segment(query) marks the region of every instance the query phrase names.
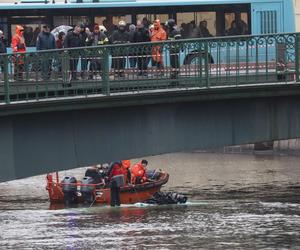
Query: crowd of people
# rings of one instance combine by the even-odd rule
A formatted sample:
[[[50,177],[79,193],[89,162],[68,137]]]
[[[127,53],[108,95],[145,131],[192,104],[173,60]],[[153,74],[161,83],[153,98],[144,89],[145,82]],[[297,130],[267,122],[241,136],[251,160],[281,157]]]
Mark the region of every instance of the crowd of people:
[[[110,44],[118,44],[152,42],[162,42],[168,40],[175,40],[185,38],[189,38],[208,37],[212,36],[207,26],[207,21],[201,21],[198,27],[194,21],[189,24],[182,24],[180,30],[176,25],[175,20],[169,19],[165,24],[161,24],[160,20],[155,20],[152,24],[145,18],[142,20],[138,20],[136,24],[127,24],[122,19],[116,27],[111,27],[108,31],[104,25],[95,24],[92,28],[82,24],[77,25],[72,29],[68,31],[62,31],[55,37],[50,31],[50,25],[43,25],[41,32],[37,35],[36,42],[36,47],[37,51],[66,48],[76,48],[90,46],[98,46]],[[138,75],[143,76],[147,76],[147,69],[151,58],[152,66],[157,68],[158,74],[164,75],[164,69],[162,48],[159,44],[151,47],[151,52],[139,47],[137,52],[129,56],[129,67],[138,69]],[[81,55],[80,72],[81,79],[93,79],[98,74],[102,75],[102,66],[103,62],[102,58],[88,58]],[[24,27],[17,25],[15,34],[12,38],[11,46],[13,52],[26,52],[27,45],[24,33]],[[126,63],[126,57],[118,50],[112,52],[112,66],[116,77],[124,77],[124,71]],[[171,78],[177,78],[179,71],[179,48],[171,45],[170,50]],[[242,20],[238,19],[232,22],[231,27],[225,32],[229,35],[244,34],[248,26]],[[44,80],[50,79],[53,66],[53,59],[45,59],[40,62],[39,69]],[[19,55],[14,62],[14,78],[22,81],[25,69],[23,57]],[[70,59],[69,63],[70,77],[69,82],[77,80],[77,73],[79,57]],[[2,31],[0,31],[0,53],[7,53],[4,41],[4,36]],[[56,65],[58,72],[62,71],[62,63],[57,61]],[[0,69],[3,71],[3,64]]]

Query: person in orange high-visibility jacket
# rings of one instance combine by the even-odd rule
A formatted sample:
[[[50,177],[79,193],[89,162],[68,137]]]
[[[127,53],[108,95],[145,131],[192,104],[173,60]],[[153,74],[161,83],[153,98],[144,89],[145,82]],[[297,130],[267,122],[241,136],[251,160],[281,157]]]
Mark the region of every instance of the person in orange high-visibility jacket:
[[[146,160],[142,160],[142,161],[136,164],[131,167],[131,183],[134,184],[139,184],[143,183],[147,181],[146,174],[146,168],[148,164],[148,161]]]
[[[151,42],[162,42],[166,40],[167,40],[167,35],[164,29],[161,27],[160,20],[158,20],[158,19],[154,21],[154,26],[153,30],[150,35],[151,35]],[[152,51],[152,59],[154,63],[162,74],[163,66],[163,62],[162,49],[161,45],[156,45],[158,46],[153,46]]]
[[[26,47],[25,40],[23,35],[24,31],[24,29],[22,26],[18,25],[16,27],[16,33],[12,38],[12,50],[15,54],[16,53],[26,52]],[[24,56],[22,55],[18,55],[13,59],[15,60],[14,67],[14,76],[15,80],[22,80],[23,78],[23,74],[25,70],[24,63]]]
[[[130,160],[122,160],[121,163],[122,163],[122,167],[124,172],[124,176],[126,183],[130,182],[131,180],[131,175],[130,168],[131,164]]]

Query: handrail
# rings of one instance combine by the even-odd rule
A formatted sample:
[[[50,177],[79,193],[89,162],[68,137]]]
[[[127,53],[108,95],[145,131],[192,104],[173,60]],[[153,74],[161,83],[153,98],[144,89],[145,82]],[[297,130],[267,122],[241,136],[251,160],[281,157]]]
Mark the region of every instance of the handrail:
[[[239,87],[245,84],[283,83],[299,81],[299,63],[300,33],[284,33],[280,34],[274,34],[188,39],[161,42],[135,43],[51,50],[0,55],[0,64],[4,71],[0,84],[0,103],[7,105],[11,103],[22,101],[39,101],[44,99],[82,97],[86,98],[97,95],[105,96],[144,91],[168,91],[172,89],[203,88],[235,86]]]

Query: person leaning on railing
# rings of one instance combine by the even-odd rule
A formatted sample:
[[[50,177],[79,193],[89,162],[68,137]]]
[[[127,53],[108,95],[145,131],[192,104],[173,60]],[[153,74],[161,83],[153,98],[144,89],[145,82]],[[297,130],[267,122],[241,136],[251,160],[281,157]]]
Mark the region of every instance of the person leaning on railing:
[[[115,76],[119,77],[123,77],[125,76],[124,71],[126,60],[124,51],[126,47],[122,47],[120,48],[115,48],[113,52],[113,57],[112,67],[114,68],[115,72]],[[112,44],[122,44],[129,43],[129,35],[126,31],[126,24],[123,20],[119,22],[118,29],[113,32],[109,39]]]
[[[42,31],[38,36],[37,38],[36,47],[37,51],[44,50],[48,50],[55,49],[56,47],[55,39],[54,35],[50,32],[50,28],[48,25],[44,25]],[[50,79],[51,75],[52,67],[52,58],[50,58],[50,54],[47,55],[43,54],[42,57],[41,62],[42,80],[46,80]]]
[[[166,24],[166,25],[168,29],[168,39],[174,42],[171,44],[170,45],[170,62],[172,70],[171,73],[171,79],[173,79],[178,78],[179,70],[179,59],[180,45],[175,43],[174,44],[175,40],[177,40],[181,39],[181,34],[179,30],[178,30],[174,19],[169,19]]]
[[[12,51],[15,53],[22,53],[26,52],[26,48],[25,41],[23,34],[24,33],[24,29],[22,26],[18,25],[16,27],[16,32],[14,36],[12,38]],[[14,57],[14,78],[17,82],[17,80],[22,81],[23,79],[23,74],[25,70],[25,65],[24,59],[25,59],[24,55],[19,54]]]
[[[80,35],[81,29],[79,25],[76,25],[72,31],[68,32],[64,40],[64,48],[75,48],[82,47],[82,41],[80,37]],[[77,80],[77,67],[79,59],[79,57],[78,55],[72,56],[72,53],[76,53],[76,51],[70,51],[70,58],[71,56],[70,63],[70,68],[71,74],[70,81],[75,80]]]
[[[164,67],[163,62],[163,57],[162,53],[163,53],[162,49],[162,45],[154,45],[152,48],[152,60],[154,65],[156,65],[156,66],[159,71],[162,76]],[[151,42],[162,42],[166,40],[167,39],[167,35],[163,28],[161,27],[160,20],[159,21],[158,19],[154,21],[154,27],[152,32],[151,33]]]
[[[109,41],[107,37],[104,32],[107,30],[104,26],[100,26],[96,24],[93,31],[87,38],[87,46],[98,46],[105,45],[109,43]],[[103,59],[102,56],[102,50],[100,49],[95,53],[94,54],[92,50],[93,55],[91,55],[92,57],[90,64],[89,79],[92,79],[99,73],[102,78]]]
[[[138,44],[137,49],[137,57],[138,55],[137,61],[138,71],[139,69],[138,75],[140,76],[145,75],[143,76],[147,76],[147,66],[149,62],[148,57],[148,50],[149,46],[139,46]],[[144,27],[143,23],[139,20],[137,22],[136,30],[133,37],[133,42],[136,43],[150,42],[150,35],[148,30]]]

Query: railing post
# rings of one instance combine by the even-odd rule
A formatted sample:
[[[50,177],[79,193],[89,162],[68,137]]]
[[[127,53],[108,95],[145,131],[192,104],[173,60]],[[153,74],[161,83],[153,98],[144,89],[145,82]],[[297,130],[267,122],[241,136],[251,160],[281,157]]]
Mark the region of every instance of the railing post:
[[[110,95],[109,77],[109,52],[108,48],[104,48],[103,51],[103,65],[102,88],[102,93],[105,95]]]
[[[300,61],[299,63],[300,58],[300,54],[299,56],[300,50],[300,33],[296,33],[295,42],[295,77],[296,82],[300,82],[300,71],[299,66],[300,68]]]
[[[61,55],[61,62],[62,72],[62,76],[63,84],[64,84],[68,83],[69,79],[69,64],[70,58],[69,60],[69,55],[68,51],[63,51],[63,53]]]
[[[205,66],[204,64],[205,70],[206,86],[208,89],[210,85],[209,80],[209,65],[208,50],[208,41],[204,41],[204,60]]]
[[[9,84],[8,65],[8,55],[4,55],[3,65],[4,73],[3,71],[4,81],[4,87],[5,99],[5,103],[8,104],[10,103],[10,97]]]

